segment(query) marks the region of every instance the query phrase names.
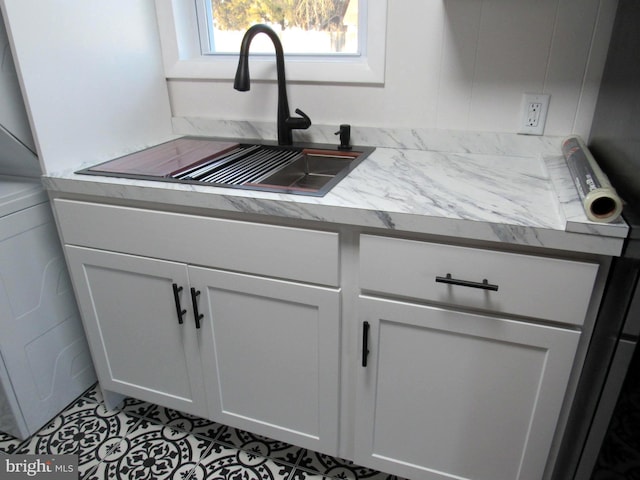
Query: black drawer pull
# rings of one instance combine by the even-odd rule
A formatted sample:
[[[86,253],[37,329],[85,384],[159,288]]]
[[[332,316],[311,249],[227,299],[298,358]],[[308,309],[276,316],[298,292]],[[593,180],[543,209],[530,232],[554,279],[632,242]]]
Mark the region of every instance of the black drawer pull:
[[[183,324],[183,317],[187,310],[182,309],[180,301],[179,294],[183,289],[183,286],[178,287],[177,283],[172,283],[174,299],[176,310],[178,321],[179,324]]]
[[[191,286],[190,292],[191,290],[192,303],[195,321],[196,328],[199,329],[201,325],[200,326],[200,321],[204,316],[203,314],[199,313],[197,302],[197,298],[200,294],[201,292],[192,287]]]
[[[363,324],[363,330],[362,353],[362,367],[367,367],[367,360],[369,352],[368,345],[368,341],[370,326],[369,322],[365,321]]]
[[[499,286],[494,284],[490,284],[486,278],[481,282],[476,282],[464,280],[456,279],[452,278],[451,274],[447,272],[446,277],[436,276],[435,281],[438,283],[443,283],[448,284],[468,287],[481,289],[493,291],[498,291]]]

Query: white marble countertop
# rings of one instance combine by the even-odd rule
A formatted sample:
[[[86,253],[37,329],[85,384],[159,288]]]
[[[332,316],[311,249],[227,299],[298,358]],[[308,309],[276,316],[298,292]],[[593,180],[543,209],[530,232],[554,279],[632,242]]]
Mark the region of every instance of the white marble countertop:
[[[629,227],[622,221],[609,224],[589,222],[560,153],[560,138],[480,134],[464,135],[456,131],[457,139],[440,133],[435,144],[428,142],[430,132],[404,131],[374,131],[363,131],[361,144],[377,145],[377,149],[323,198],[195,185],[96,176],[78,175],[71,171],[50,173],[44,177],[44,184],[54,195],[68,193],[190,207],[318,221],[409,232],[615,256],[620,253]],[[232,131],[225,131],[217,136],[244,138],[269,137],[271,132],[260,133],[252,123],[249,131],[234,123]],[[221,125],[217,123],[204,132],[201,127],[182,128],[182,134],[211,134],[211,130],[221,131]],[[312,139],[319,142],[336,141],[328,137]],[[78,165],[77,170],[89,165]]]

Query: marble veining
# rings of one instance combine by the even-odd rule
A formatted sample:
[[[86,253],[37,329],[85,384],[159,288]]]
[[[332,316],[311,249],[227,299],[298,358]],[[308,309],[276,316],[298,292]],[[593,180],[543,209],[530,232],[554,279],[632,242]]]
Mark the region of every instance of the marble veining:
[[[380,149],[366,163],[366,168],[356,169],[330,192],[331,197],[339,197],[342,205],[360,205],[377,210],[417,215],[539,227],[557,229],[563,228],[552,189],[542,163],[533,158],[504,156],[446,154],[437,152],[411,151],[392,149]]]
[[[395,143],[395,147],[380,147],[323,197],[314,197],[196,185],[77,175],[70,171],[49,174],[43,181],[51,192],[69,193],[185,207],[262,215],[291,219],[299,219],[488,241],[611,255],[619,255],[627,225],[593,225],[586,219],[574,188],[567,185],[568,170],[558,159],[560,139],[466,132],[428,132],[413,130],[364,129],[360,144]],[[227,122],[215,121],[219,137],[264,138],[273,139],[271,126],[246,122]],[[317,128],[312,138],[313,142],[336,142],[328,128]],[[204,135],[209,122],[204,127],[196,121],[186,133]],[[327,136],[318,139],[318,130]],[[76,170],[90,165],[78,165]]]
[[[452,153],[471,153],[505,155],[517,155],[558,154],[562,138],[553,136],[531,136],[502,133],[458,131],[433,129],[399,128],[380,128],[352,125],[352,144],[391,148],[434,151]],[[194,135],[262,139],[272,140],[276,138],[276,124],[271,122],[230,121],[201,117],[173,117],[172,121],[174,132],[183,135]],[[339,140],[335,134],[339,126],[318,125],[314,124],[307,130],[294,132],[294,141],[337,144]]]

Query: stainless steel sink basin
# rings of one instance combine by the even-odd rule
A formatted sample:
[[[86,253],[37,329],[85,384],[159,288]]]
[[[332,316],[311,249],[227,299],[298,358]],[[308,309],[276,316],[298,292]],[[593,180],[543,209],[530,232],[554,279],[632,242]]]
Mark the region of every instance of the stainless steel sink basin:
[[[260,184],[264,186],[272,186],[276,188],[280,188],[284,187],[315,191],[320,190],[326,185],[337,177],[343,172],[348,172],[356,157],[348,155],[336,155],[332,152],[320,151],[303,151],[297,159],[262,180]]]
[[[315,196],[323,196],[375,149],[370,147],[354,147],[350,150],[341,150],[331,145],[303,144],[291,146],[280,146],[267,143],[237,143],[233,140],[196,137],[184,137],[176,140],[82,170],[76,173],[197,184]]]

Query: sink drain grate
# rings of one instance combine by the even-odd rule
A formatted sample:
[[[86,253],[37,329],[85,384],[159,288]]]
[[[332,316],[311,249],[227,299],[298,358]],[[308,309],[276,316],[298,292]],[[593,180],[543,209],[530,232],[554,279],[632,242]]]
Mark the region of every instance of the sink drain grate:
[[[257,183],[303,155],[299,150],[286,150],[258,145],[250,145],[248,146],[241,146],[204,164],[183,172],[173,177],[177,179],[188,180],[229,185],[242,185],[246,183]]]

